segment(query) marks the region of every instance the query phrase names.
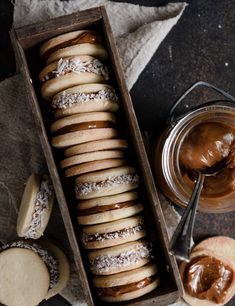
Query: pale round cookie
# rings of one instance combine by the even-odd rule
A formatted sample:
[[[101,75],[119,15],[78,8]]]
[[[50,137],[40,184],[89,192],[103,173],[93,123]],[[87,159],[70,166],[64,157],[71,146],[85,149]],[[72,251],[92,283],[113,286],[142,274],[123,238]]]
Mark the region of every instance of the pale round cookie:
[[[109,247],[114,246],[143,238],[146,234],[144,227],[144,220],[142,216],[135,216],[118,220],[101,224],[83,227],[82,230],[81,240],[84,248],[89,249],[96,249]]]
[[[72,115],[55,121],[51,126],[51,133],[55,133],[65,128],[74,127],[72,126],[84,124],[92,125],[92,127],[89,127],[92,128],[95,124],[95,122],[102,123],[106,123],[106,122],[111,124],[114,125],[116,121],[115,117],[112,113],[106,112],[92,112],[88,113],[84,113]],[[85,129],[89,129],[90,128],[88,127]]]
[[[43,69],[39,75],[39,79],[42,85],[41,88],[41,93],[43,98],[48,101],[52,100],[54,95],[62,91],[74,86],[89,83],[105,83],[109,78],[108,70],[99,60],[87,55],[88,56],[77,56],[65,58],[50,64]]]
[[[133,216],[137,214],[143,210],[143,206],[138,200],[138,196],[137,192],[128,192],[110,196],[96,198],[88,200],[80,201],[78,205],[78,215],[77,219],[79,224],[86,225],[98,224],[108,222],[125,218]]]
[[[67,148],[64,153],[66,158],[67,157],[74,156],[74,155],[91,152],[95,152],[103,150],[112,150],[116,149],[121,150],[127,149],[128,145],[126,140],[120,139],[102,139],[104,140],[93,141],[81,144]]]
[[[107,52],[105,48],[100,44],[100,36],[97,32],[88,30],[78,30],[80,31],[75,31],[60,35],[53,38],[49,40],[41,46],[40,51],[40,55],[43,59],[47,60],[47,63],[50,63],[61,58],[77,55],[89,55],[105,60],[107,59]]]
[[[52,102],[52,106],[55,110],[55,117],[59,118],[78,113],[104,111],[110,112],[114,112],[118,110],[119,106],[118,97],[113,87],[107,84],[95,84],[85,84],[72,87],[60,92],[54,96]]]
[[[117,194],[129,191],[138,188],[139,178],[134,167],[124,166],[120,167],[84,174],[79,176],[76,180],[76,185],[75,189],[76,193],[76,198],[82,200],[111,195]]]
[[[131,270],[138,268],[145,265],[151,260],[152,256],[152,252],[150,244],[142,240],[138,240],[115,246],[92,251],[88,252],[88,257],[90,265],[91,272],[96,275],[109,275]]]
[[[45,298],[46,299],[48,299],[55,295],[60,293],[66,286],[68,282],[70,273],[69,263],[67,258],[60,248],[50,242],[44,240],[40,242],[50,253],[57,261],[58,263],[59,273],[59,277],[58,281],[54,287],[50,289],[49,290]]]
[[[43,234],[46,228],[50,218],[54,201],[54,193],[52,185],[48,177],[41,177],[37,174],[33,174],[28,178],[21,202],[17,219],[17,236],[22,237],[36,239],[40,238]]]
[[[91,129],[78,131],[74,132],[66,133],[65,134],[53,137],[51,143],[53,147],[60,148],[66,148],[75,145],[92,141],[103,139],[108,139],[117,137],[118,133],[116,129],[110,128],[99,128],[97,129]]]
[[[156,275],[157,271],[157,267],[154,263],[150,263],[144,266],[130,271],[122,272],[117,274],[106,276],[94,276],[93,281],[94,285],[97,289],[98,294],[101,300],[109,302],[118,302],[130,300],[144,295],[152,291],[160,285],[160,279]],[[127,292],[128,285],[131,288],[129,292]]]
[[[193,306],[214,306],[218,305],[220,306],[224,305],[234,296],[235,290],[235,240],[231,238],[223,236],[216,236],[218,237],[213,237],[206,239],[194,247],[192,252],[190,256],[190,261],[194,260],[193,259],[205,256],[212,257],[220,261],[231,268],[233,272],[232,281],[230,285],[226,290],[226,296],[224,297],[224,301],[220,303],[216,303],[212,301],[205,299],[200,299],[195,297],[188,294],[186,289],[183,296],[186,302]],[[182,262],[180,266],[180,272],[182,280],[184,281],[184,276],[188,263]]]
[[[16,248],[10,248],[0,252],[0,277],[1,281],[0,292],[0,303],[12,306],[34,306],[39,304],[46,296],[49,288],[50,276],[47,267],[40,257],[34,251],[26,249]]]
[[[124,156],[124,152],[120,150],[103,150],[105,151],[92,152],[75,155],[67,158],[61,161],[60,166],[62,169],[67,168],[72,166],[81,164],[93,161],[108,159],[123,158]]]
[[[101,160],[84,163],[82,164],[67,168],[65,171],[65,175],[66,177],[70,177],[80,175],[91,172],[101,170],[113,168],[127,165],[127,161],[124,159],[103,159],[105,160]]]

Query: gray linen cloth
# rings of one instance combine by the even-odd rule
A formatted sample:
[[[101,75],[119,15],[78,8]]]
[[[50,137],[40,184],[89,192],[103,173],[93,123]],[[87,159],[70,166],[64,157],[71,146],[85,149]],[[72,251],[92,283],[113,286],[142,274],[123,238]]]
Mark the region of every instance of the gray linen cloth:
[[[130,90],[162,41],[181,16],[187,4],[183,3],[171,3],[164,7],[146,7],[125,3],[117,3],[104,0],[78,0],[62,2],[58,0],[16,0],[14,11],[14,26],[16,27],[45,20],[50,18],[105,4],[121,57],[127,83]],[[1,172],[0,179],[0,241],[6,242],[16,237],[16,222],[18,209],[27,178],[33,172],[44,173],[47,169],[37,134],[27,98],[22,75],[16,75],[0,83],[0,140],[1,144],[0,151]],[[85,305],[82,292],[70,251],[65,231],[57,203],[55,203],[52,216],[46,234],[62,243],[63,247],[71,262],[71,276],[67,288],[63,290],[62,295],[73,305]],[[170,236],[178,221],[178,217],[170,205],[164,204],[163,209],[166,213],[166,221],[169,226],[169,234]],[[55,226],[59,231],[54,232]]]

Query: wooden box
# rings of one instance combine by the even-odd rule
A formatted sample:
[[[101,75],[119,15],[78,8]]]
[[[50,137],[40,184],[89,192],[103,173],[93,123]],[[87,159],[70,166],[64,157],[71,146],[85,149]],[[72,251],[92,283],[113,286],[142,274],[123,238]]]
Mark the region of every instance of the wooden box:
[[[38,76],[44,65],[39,56],[39,47],[46,41],[51,38],[60,34],[79,29],[95,29],[102,32],[105,39],[106,47],[109,54],[109,64],[116,88],[120,97],[121,103],[121,110],[120,110],[122,125],[122,129],[130,144],[132,157],[141,177],[142,182],[141,189],[143,194],[142,198],[146,199],[145,206],[145,217],[150,225],[149,233],[157,251],[156,261],[158,265],[160,276],[162,281],[160,286],[152,292],[140,298],[124,303],[120,305],[151,305],[154,303],[158,305],[167,305],[176,301],[182,293],[182,287],[176,262],[174,258],[168,254],[167,250],[168,242],[165,224],[153,178],[140,131],[131,100],[125,81],[119,57],[106,12],[104,7],[100,7],[53,19],[46,22],[31,25],[11,30],[10,35],[15,52],[18,70],[23,73],[26,85],[27,93],[31,106],[37,129],[54,186],[58,202],[69,240],[86,301],[88,305],[102,305],[106,304],[98,301],[91,283],[91,277],[86,259],[78,238],[79,234],[78,228],[76,222],[76,213],[75,198],[72,191],[73,187],[65,177],[58,166],[61,157],[57,150],[52,149],[50,142],[50,126],[52,119],[48,103],[41,98],[40,91],[40,86]]]

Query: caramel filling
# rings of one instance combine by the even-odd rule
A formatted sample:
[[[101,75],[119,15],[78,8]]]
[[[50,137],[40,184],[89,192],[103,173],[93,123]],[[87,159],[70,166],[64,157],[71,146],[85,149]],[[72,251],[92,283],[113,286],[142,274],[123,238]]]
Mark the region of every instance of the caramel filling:
[[[94,214],[111,210],[113,210],[117,209],[130,207],[138,203],[136,202],[138,201],[127,201],[125,202],[108,205],[98,206],[87,209],[81,210],[78,209],[80,217],[81,216],[87,215]]]
[[[116,297],[122,294],[123,294],[135,291],[139,289],[145,288],[146,286],[150,285],[153,281],[157,279],[157,276],[155,275],[153,276],[147,277],[139,281],[135,282],[125,285],[118,286],[106,288],[97,288],[98,297],[99,296],[109,296]]]
[[[67,133],[79,131],[91,129],[105,128],[109,128],[114,126],[113,125],[111,122],[105,121],[92,121],[90,122],[81,123],[77,124],[73,124],[68,126],[66,126],[58,130],[53,134],[58,135],[62,135]]]
[[[60,49],[65,48],[71,46],[73,46],[77,44],[89,43],[93,44],[102,42],[101,41],[101,36],[97,34],[93,34],[88,32],[83,32],[85,33],[80,34],[75,38],[61,43],[47,50],[42,56],[43,59],[46,60],[55,52]]]
[[[183,278],[183,282],[186,290],[188,294],[195,297],[199,299],[205,299],[213,302],[218,304],[224,302],[227,292],[232,282],[233,276],[233,271],[230,267],[219,260],[215,258],[208,256],[202,256],[194,259],[188,264],[185,270]]]
[[[195,127],[184,140],[181,148],[179,156],[183,179],[188,186],[192,189],[194,185],[194,180],[195,178],[193,174],[196,171],[200,171],[224,163],[225,166],[222,165],[221,170],[214,176],[207,176],[206,175],[202,192],[202,196],[209,198],[215,198],[225,196],[235,191],[235,130],[231,127],[221,123],[215,122],[205,122],[207,123],[202,123]]]

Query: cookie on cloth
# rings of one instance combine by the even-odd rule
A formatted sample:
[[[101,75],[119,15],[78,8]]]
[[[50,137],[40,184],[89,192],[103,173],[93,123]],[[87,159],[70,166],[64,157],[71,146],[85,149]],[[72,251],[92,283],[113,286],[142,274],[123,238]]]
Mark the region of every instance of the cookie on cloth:
[[[180,272],[185,291],[183,297],[187,303],[193,306],[213,306],[217,305],[221,306],[227,304],[230,299],[234,296],[235,290],[235,240],[229,237],[223,236],[216,236],[204,240],[194,247],[191,254],[189,263],[183,261],[180,266]]]
[[[57,260],[58,266],[59,277],[58,280],[55,285],[51,288],[49,290],[45,298],[46,299],[48,299],[55,295],[60,293],[66,286],[68,282],[70,273],[70,269],[68,259],[60,248],[54,244],[46,240],[41,240],[40,243],[46,250],[48,250],[51,255]]]
[[[61,59],[50,64],[43,69],[39,75],[39,79],[41,84],[41,93],[43,98],[48,101],[52,100],[54,95],[62,91],[74,86],[89,83],[104,83],[109,79],[109,75],[107,67],[102,64],[99,60],[93,57],[86,55],[81,56],[77,56],[65,58]]]
[[[82,85],[76,86],[67,89],[55,95],[53,99],[51,104],[55,112],[55,117],[58,118],[78,113],[89,112],[104,111],[113,112],[117,111],[119,107],[118,98],[114,88],[112,86],[105,84],[84,84]]]
[[[89,249],[96,249],[109,247],[114,246],[125,243],[130,241],[134,241],[144,237],[146,234],[144,227],[144,220],[142,216],[136,216],[122,219],[110,222],[90,226],[86,226],[82,228],[81,240],[84,248]]]
[[[137,214],[143,210],[143,206],[138,199],[138,193],[133,191],[134,192],[126,192],[119,194],[115,195],[96,198],[88,200],[80,201],[79,202],[77,207],[78,211],[78,215],[77,219],[79,224],[86,225],[96,224],[108,222],[133,216]]]
[[[43,234],[49,221],[53,205],[54,199],[54,193],[51,181],[46,175],[42,177],[37,174],[33,174],[28,178],[21,202],[17,219],[17,233],[19,237],[23,237],[27,238],[36,239],[40,238]]]
[[[49,40],[41,46],[40,51],[40,56],[45,60],[47,60],[47,64],[55,61],[61,58],[78,55],[90,55],[98,58],[102,60],[107,60],[107,52],[102,44],[102,39],[100,34],[94,31],[86,30],[78,30],[80,31],[75,31],[60,35],[53,38]]]
[[[135,269],[143,266],[149,262],[153,258],[152,253],[152,249],[151,244],[143,240],[138,240],[115,246],[92,251],[88,252],[88,257],[90,265],[90,269],[93,274],[100,275],[107,275],[114,274]]]
[[[106,139],[113,138],[117,136],[117,131],[114,127],[115,121],[115,117],[112,113],[104,112],[93,112],[89,113],[84,113],[73,115],[59,119],[51,125],[51,132],[55,135],[52,139],[52,146],[60,148],[63,148],[78,144],[101,139]]]
[[[112,275],[102,276],[95,276],[93,279],[93,283],[96,288],[96,292],[100,299],[106,302],[118,302],[130,300],[144,295],[152,291],[160,285],[160,279],[157,274],[157,268],[155,263],[151,262],[144,266],[136,269]]]
[[[34,243],[29,243],[26,241],[18,241],[3,246],[0,250],[0,276],[1,280],[0,293],[0,303],[13,306],[34,306],[39,304],[47,295],[49,290],[55,286],[59,278],[59,274],[58,265],[56,259],[52,256],[38,244]]]
[[[65,157],[68,157],[73,156],[79,154],[91,152],[95,152],[103,150],[114,150],[118,149],[119,150],[123,150],[128,148],[128,144],[126,140],[122,139],[103,139],[101,140],[93,141],[77,145],[67,148],[64,152]]]
[[[113,159],[106,159],[94,161],[83,163],[82,164],[67,168],[65,171],[65,176],[68,177],[76,176],[84,174],[95,171],[113,168],[127,165],[127,161],[125,159],[111,158]]]
[[[139,177],[136,172],[135,168],[128,166],[119,167],[100,171],[93,172],[81,175],[76,179],[76,187],[75,185],[76,198],[82,200],[105,196],[113,195],[121,193],[132,190],[137,188],[139,183]]]

